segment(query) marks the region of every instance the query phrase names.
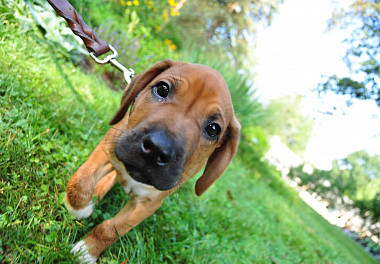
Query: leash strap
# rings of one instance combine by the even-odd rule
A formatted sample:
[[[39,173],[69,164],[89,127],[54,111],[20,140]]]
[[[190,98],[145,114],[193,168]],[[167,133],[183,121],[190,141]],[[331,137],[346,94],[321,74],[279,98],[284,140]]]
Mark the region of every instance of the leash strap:
[[[110,49],[107,43],[99,38],[95,32],[84,22],[81,16],[68,1],[64,0],[47,0],[57,13],[67,21],[68,25],[75,35],[79,36],[83,41],[88,50],[93,53],[97,56],[101,56],[103,54],[107,53]]]
[[[48,1],[58,15],[62,17],[67,21],[68,25],[75,35],[79,36],[83,41],[86,47],[89,51],[92,58],[98,63],[103,64],[110,63],[119,70],[123,72],[126,82],[130,84],[131,79],[134,75],[134,70],[126,68],[117,61],[116,58],[118,55],[117,51],[110,45],[105,41],[100,39],[94,31],[86,24],[81,16],[67,0],[48,0]],[[110,51],[114,53],[101,60],[96,58]]]

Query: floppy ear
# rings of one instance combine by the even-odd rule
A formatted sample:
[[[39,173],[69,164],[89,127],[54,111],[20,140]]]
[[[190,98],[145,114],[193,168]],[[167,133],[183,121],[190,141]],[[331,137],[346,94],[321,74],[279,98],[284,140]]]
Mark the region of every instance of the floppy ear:
[[[230,122],[228,129],[227,136],[224,143],[221,147],[215,149],[211,156],[209,158],[207,162],[205,170],[203,174],[197,181],[195,187],[195,191],[198,196],[202,194],[220,177],[227,167],[236,153],[237,152],[240,135],[241,126],[239,122],[235,116],[234,116]]]
[[[142,90],[157,76],[175,64],[175,62],[171,60],[165,60],[156,63],[150,68],[145,72],[138,75],[134,77],[132,81],[126,88],[122,96],[121,105],[118,111],[111,120],[109,124],[113,125],[119,122],[125,115],[130,105],[141,90]]]

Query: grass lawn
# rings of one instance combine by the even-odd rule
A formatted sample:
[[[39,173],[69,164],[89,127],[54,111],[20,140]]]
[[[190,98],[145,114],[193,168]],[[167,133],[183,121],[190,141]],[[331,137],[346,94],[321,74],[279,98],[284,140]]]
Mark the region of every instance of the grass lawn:
[[[91,218],[81,221],[74,220],[64,207],[63,199],[68,179],[84,161],[109,128],[107,123],[119,105],[120,94],[113,92],[97,77],[84,74],[81,70],[62,60],[56,59],[48,45],[34,36],[7,25],[0,28],[0,234],[0,263],[71,263],[76,262],[69,252],[73,243],[88,233],[94,226],[118,212],[128,198],[122,191],[121,186],[116,186],[97,207]],[[168,198],[157,212],[118,241],[102,254],[99,263],[119,263],[128,259],[130,263],[378,263],[358,246],[338,228],[329,224],[306,205],[290,190],[280,190],[281,184],[273,185],[273,180],[263,175],[257,180],[245,165],[236,159],[219,181],[199,199],[194,193],[195,178]]]

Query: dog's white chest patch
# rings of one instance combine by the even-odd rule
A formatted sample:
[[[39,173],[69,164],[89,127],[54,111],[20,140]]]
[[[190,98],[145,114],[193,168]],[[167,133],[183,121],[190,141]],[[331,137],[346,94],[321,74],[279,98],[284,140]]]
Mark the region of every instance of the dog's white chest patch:
[[[133,194],[134,195],[142,197],[146,197],[148,196],[153,197],[161,192],[155,188],[153,186],[141,183],[133,179],[128,173],[125,169],[121,162],[117,160],[113,160],[112,162],[115,168],[121,173],[122,177],[126,182],[126,185],[122,185],[125,192],[129,195]]]
[[[123,173],[123,178],[127,181],[127,185],[122,187],[127,194],[132,194],[143,197],[146,196],[152,196],[159,192],[159,191],[152,186],[138,182],[131,177],[128,173]]]

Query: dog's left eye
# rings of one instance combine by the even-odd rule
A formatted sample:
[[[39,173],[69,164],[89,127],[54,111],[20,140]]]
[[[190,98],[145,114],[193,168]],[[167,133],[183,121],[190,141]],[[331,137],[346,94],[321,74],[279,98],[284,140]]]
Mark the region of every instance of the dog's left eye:
[[[212,123],[208,125],[207,125],[205,129],[205,130],[209,137],[214,138],[215,138],[220,134],[221,130],[220,126],[216,123]]]
[[[168,96],[170,89],[170,85],[167,83],[163,81],[159,81],[153,88],[153,92],[158,96],[162,98],[166,98]]]

